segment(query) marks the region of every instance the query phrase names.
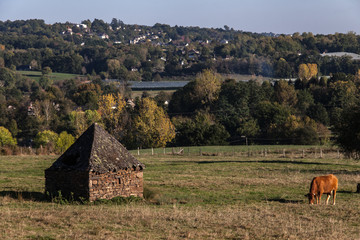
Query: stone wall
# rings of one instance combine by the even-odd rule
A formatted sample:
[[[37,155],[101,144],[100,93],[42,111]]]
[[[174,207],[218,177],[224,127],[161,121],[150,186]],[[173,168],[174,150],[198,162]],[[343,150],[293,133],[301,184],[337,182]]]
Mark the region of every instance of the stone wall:
[[[98,174],[94,172],[89,172],[89,185],[90,195],[89,200],[93,201],[97,199],[110,199],[118,196],[127,197],[134,196],[139,197],[143,197],[143,170],[137,170],[129,169],[127,170],[121,170],[114,172],[110,172],[102,174]]]
[[[76,199],[82,198],[89,199],[89,186],[88,184],[89,180],[89,176],[88,172],[81,171],[67,170],[61,170],[57,171],[45,170],[45,192],[49,193],[52,196],[57,196],[60,190],[63,197],[70,198],[72,195]]]

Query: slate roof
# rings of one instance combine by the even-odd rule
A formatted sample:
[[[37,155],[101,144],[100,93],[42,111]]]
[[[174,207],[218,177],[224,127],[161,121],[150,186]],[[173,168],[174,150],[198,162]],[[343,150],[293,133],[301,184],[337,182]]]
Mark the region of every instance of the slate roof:
[[[68,170],[91,171],[101,173],[105,173],[111,171],[117,171],[121,169],[137,168],[144,169],[145,165],[140,162],[132,155],[128,151],[122,144],[106,131],[98,124],[94,123],[76,140],[74,144],[69,147],[53,164],[48,170]]]

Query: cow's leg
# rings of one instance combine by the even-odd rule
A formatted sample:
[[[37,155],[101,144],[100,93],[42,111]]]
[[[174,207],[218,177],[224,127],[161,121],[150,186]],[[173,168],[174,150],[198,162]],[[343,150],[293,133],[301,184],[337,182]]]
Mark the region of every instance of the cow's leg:
[[[328,204],[330,197],[331,194],[327,194],[326,202],[326,206]]]
[[[335,205],[336,194],[336,190],[333,190],[333,205]]]
[[[318,199],[318,204],[321,204],[321,199],[322,193],[320,192],[318,196],[319,196]]]

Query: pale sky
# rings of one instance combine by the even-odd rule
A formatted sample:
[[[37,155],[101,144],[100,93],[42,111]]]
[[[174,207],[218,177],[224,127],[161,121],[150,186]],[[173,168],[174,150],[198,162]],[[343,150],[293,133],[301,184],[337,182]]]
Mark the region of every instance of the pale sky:
[[[156,23],[167,24],[171,26],[193,26],[219,28],[226,25],[237,30],[256,32],[292,33],[297,32],[310,32],[323,34],[344,33],[353,31],[360,35],[360,0],[184,0],[178,1],[168,0],[41,0],[0,0],[0,21],[13,20],[44,19],[46,23],[65,22],[79,23],[83,20],[89,19],[93,21],[96,17],[110,23],[113,18],[120,19],[126,24],[135,24],[152,26]]]

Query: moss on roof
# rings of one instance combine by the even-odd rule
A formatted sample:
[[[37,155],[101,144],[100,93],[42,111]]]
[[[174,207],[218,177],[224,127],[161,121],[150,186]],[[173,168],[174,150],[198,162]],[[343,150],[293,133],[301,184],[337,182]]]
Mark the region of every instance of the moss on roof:
[[[61,170],[59,169],[68,170],[91,171],[102,173],[112,171],[117,171],[121,169],[137,168],[144,169],[145,165],[140,162],[132,155],[128,151],[124,146],[98,124],[94,123],[77,139],[75,143],[68,148],[53,164],[48,170]]]

